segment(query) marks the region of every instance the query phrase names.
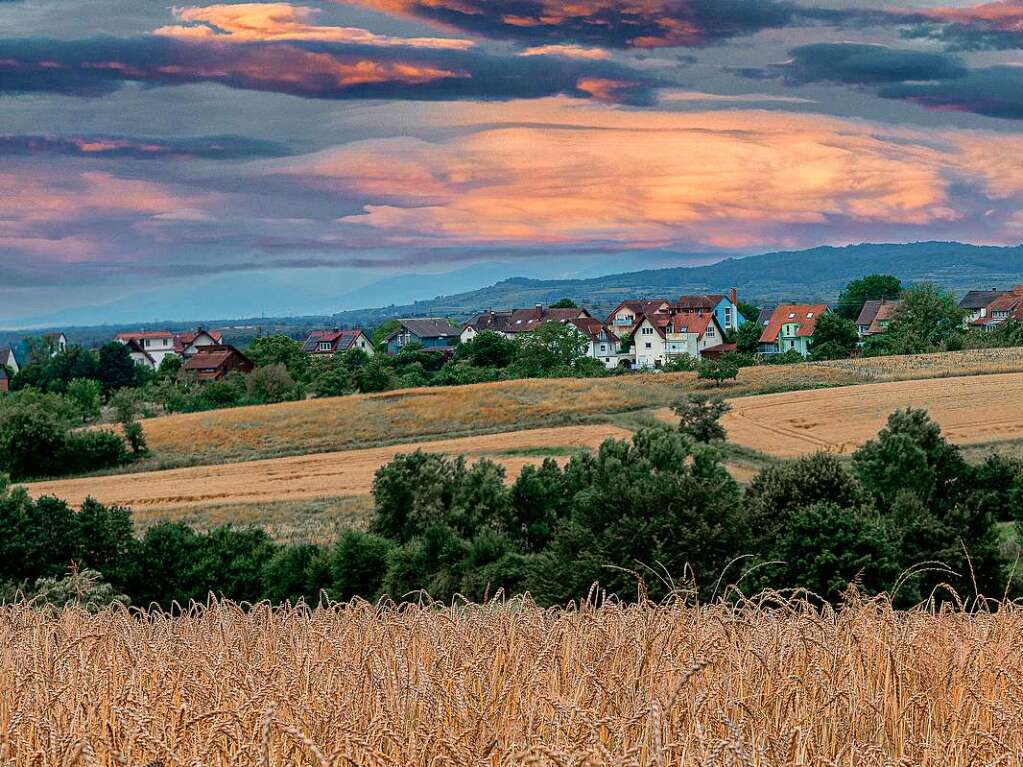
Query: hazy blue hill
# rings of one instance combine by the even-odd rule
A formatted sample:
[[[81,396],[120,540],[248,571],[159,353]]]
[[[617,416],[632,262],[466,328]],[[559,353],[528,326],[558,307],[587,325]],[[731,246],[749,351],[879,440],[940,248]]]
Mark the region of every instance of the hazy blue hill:
[[[932,281],[959,292],[1023,281],[1023,247],[991,247],[939,242],[821,247],[803,251],[777,252],[742,258],[732,258],[710,265],[643,270],[588,279],[546,280],[515,278],[500,281],[490,287],[402,305],[335,314],[338,323],[372,325],[389,318],[420,315],[456,316],[463,317],[482,311],[552,302],[567,296],[591,308],[605,311],[627,297],[673,297],[683,293],[724,292],[735,286],[743,299],[755,302],[833,300],[850,280],[875,272],[893,273],[908,282]]]
[[[326,299],[321,289],[310,302],[301,289],[294,289],[295,305],[307,307],[306,316],[260,317],[246,320],[218,319],[229,315],[188,304],[191,319],[145,323],[150,327],[181,329],[198,325],[226,328],[228,341],[242,345],[259,332],[281,332],[300,337],[311,327],[331,324],[372,328],[388,319],[411,316],[443,316],[463,319],[481,311],[551,303],[568,296],[598,313],[604,313],[625,298],[656,297],[674,298],[683,293],[724,292],[735,286],[743,299],[755,303],[792,301],[833,300],[848,281],[875,272],[893,273],[907,282],[932,281],[959,292],[1023,283],[1023,247],[994,247],[938,242],[817,248],[728,259],[708,265],[671,267],[597,276],[585,279],[504,279],[487,287],[458,292],[460,279],[478,279],[485,270],[503,268],[485,264],[480,270],[460,270],[449,280],[410,275],[398,279],[400,291],[387,293],[378,281],[362,290],[400,296],[414,279],[420,282],[420,295],[452,287],[453,294],[404,304],[339,312],[331,317],[318,314]],[[60,323],[73,342],[91,345],[102,343],[120,329],[137,329],[141,323],[91,325]],[[25,331],[0,331],[0,346],[19,341]],[[671,254],[660,252],[650,255],[652,262],[670,263]],[[608,270],[608,261],[596,260],[591,271]],[[342,305],[346,291],[337,291],[335,305]],[[182,311],[168,312],[164,318],[181,318]],[[678,254],[677,260],[692,259]]]

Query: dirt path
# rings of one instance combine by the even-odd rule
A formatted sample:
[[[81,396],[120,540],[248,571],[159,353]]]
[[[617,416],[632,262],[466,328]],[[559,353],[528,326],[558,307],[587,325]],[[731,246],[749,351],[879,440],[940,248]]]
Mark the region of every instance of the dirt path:
[[[506,468],[509,477],[515,477],[523,466],[542,462],[544,456],[506,455],[509,451],[596,448],[607,438],[628,439],[632,433],[610,424],[533,430],[369,449],[151,472],[36,483],[27,486],[32,496],[52,495],[65,499],[77,506],[88,496],[105,503],[152,509],[175,509],[227,503],[247,503],[341,496],[355,496],[369,494],[375,471],[396,455],[418,449],[450,455],[463,455],[470,459],[489,457]]]
[[[785,393],[741,398],[731,401],[732,410],[723,421],[732,442],[780,457],[795,457],[822,450],[839,453],[850,453],[881,430],[892,411],[909,406],[926,409],[941,426],[947,438],[960,445],[1023,439],[1023,373],[871,384],[834,389]]]

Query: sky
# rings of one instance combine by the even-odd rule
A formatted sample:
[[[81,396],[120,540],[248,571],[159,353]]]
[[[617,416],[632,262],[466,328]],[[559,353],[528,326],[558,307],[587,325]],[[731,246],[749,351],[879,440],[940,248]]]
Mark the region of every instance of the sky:
[[[0,324],[9,327],[56,320],[152,321],[177,313],[215,317],[326,311],[391,302],[390,280],[418,274],[434,296],[450,272],[452,287],[489,282],[496,273],[549,276],[637,269],[668,252],[680,263],[718,255],[867,242],[938,240],[1010,245],[1023,241],[1023,0],[993,2],[849,0],[303,0],[294,2],[165,4],[156,0],[0,0]]]

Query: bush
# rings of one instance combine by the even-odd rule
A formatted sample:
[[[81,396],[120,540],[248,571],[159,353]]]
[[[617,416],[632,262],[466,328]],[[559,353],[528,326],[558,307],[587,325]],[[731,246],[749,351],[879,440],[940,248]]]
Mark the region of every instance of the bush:
[[[246,393],[249,402],[256,404],[270,404],[301,399],[303,395],[301,387],[297,384],[283,364],[276,364],[257,368],[245,378]]]
[[[389,539],[375,535],[347,529],[342,535],[333,551],[330,561],[330,598],[345,601],[358,597],[372,601],[381,595],[384,578],[387,572],[388,560],[394,545]]]
[[[704,359],[699,363],[698,372],[698,379],[711,381],[716,385],[722,385],[726,380],[736,380],[739,373],[739,366],[732,361],[723,359],[718,360]]]
[[[76,378],[69,382],[66,391],[66,396],[76,410],[81,422],[93,421],[99,418],[101,413],[101,405],[100,400],[102,393],[102,386],[98,381],[91,379]]]
[[[707,443],[725,440],[727,435],[725,428],[720,424],[720,419],[731,410],[731,406],[722,400],[692,397],[688,397],[677,401],[673,406],[673,412],[680,418],[679,429],[682,433],[699,442]]]
[[[60,474],[59,458],[62,454],[69,427],[57,414],[45,409],[40,405],[34,403],[20,407],[7,407],[0,410],[0,471],[7,473],[15,480]]]
[[[73,432],[67,434],[59,455],[60,474],[83,473],[116,467],[128,462],[129,458],[124,441],[119,435],[104,429]]]

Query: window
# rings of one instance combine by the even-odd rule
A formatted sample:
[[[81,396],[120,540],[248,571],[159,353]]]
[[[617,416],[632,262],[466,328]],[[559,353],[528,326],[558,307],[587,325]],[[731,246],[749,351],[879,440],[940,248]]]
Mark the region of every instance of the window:
[[[606,352],[607,349],[606,344],[602,344],[600,347],[600,351],[602,352]]]
[[[790,312],[788,315],[788,319],[794,319],[796,315],[795,314],[795,313]]]
[[[724,316],[726,325],[731,324],[732,314],[732,308],[724,308]]]
[[[814,316],[814,312],[808,312],[806,315],[807,319],[812,319]]]
[[[645,348],[648,349],[652,349],[652,345],[650,342],[646,342],[645,344]]]
[[[651,327],[643,327],[642,330],[642,334],[645,335],[651,335],[654,333],[654,329]]]
[[[328,342],[320,342],[318,347],[320,351],[331,351],[331,344]]]
[[[707,337],[713,337],[715,336],[715,332],[714,327],[713,325],[708,325],[706,332]]]

